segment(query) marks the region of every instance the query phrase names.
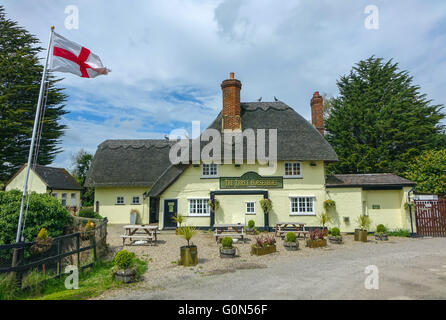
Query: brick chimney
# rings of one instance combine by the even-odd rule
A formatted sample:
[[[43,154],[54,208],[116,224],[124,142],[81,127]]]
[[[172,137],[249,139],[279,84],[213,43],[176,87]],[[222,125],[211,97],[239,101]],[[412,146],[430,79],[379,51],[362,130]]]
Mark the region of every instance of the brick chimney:
[[[234,74],[232,71],[230,74],[230,78],[223,81],[221,84],[223,100],[222,121],[222,130],[227,129],[235,130],[237,129],[241,129],[241,117],[240,98],[241,82],[234,78]]]
[[[323,99],[321,95],[320,95],[318,91],[316,91],[313,95],[310,104],[311,107],[312,121],[313,126],[323,135],[324,135],[324,128],[323,107]]]

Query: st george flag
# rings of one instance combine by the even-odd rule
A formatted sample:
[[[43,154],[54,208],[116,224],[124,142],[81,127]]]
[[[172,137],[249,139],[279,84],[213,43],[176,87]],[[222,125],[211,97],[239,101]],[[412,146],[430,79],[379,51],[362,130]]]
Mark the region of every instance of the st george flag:
[[[81,77],[88,78],[93,78],[99,75],[106,75],[110,70],[104,67],[99,57],[86,48],[74,42],[69,40],[54,32],[53,35],[51,47],[51,70],[54,71],[72,73]]]

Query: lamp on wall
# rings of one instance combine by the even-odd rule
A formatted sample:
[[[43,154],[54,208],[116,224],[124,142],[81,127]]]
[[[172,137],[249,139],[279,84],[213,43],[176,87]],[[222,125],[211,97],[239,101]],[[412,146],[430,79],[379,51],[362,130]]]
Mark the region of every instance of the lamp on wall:
[[[314,162],[310,162],[310,166],[315,167],[316,165],[316,163]]]

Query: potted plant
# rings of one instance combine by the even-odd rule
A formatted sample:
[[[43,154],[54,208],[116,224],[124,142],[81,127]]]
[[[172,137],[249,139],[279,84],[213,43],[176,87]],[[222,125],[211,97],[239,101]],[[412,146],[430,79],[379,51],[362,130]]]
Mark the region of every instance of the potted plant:
[[[80,238],[83,240],[87,240],[91,239],[94,235],[94,230],[96,226],[92,221],[88,220],[88,222],[82,227],[81,228]]]
[[[309,239],[307,239],[306,244],[306,246],[312,248],[325,247],[327,244],[327,242],[325,238],[324,237],[324,233],[323,231],[319,229],[314,229],[316,230],[310,230],[309,235]]]
[[[383,224],[379,224],[377,227],[375,235],[375,240],[382,240],[387,241],[388,239],[387,229]]]
[[[47,230],[44,228],[42,228],[35,239],[35,243],[32,245],[30,249],[31,253],[37,255],[37,254],[41,254],[49,250],[52,244],[52,239],[48,234]]]
[[[260,255],[264,255],[276,252],[276,248],[274,235],[262,235],[255,237],[255,242],[251,247],[251,254],[257,255],[260,256]]]
[[[266,198],[267,199],[261,199],[260,202],[261,207],[264,213],[269,213],[272,209],[272,201],[270,199]]]
[[[220,205],[219,200],[214,198],[214,199],[208,201],[209,206],[214,212],[218,210],[220,207]]]
[[[136,278],[136,274],[137,274],[135,266],[135,254],[130,252],[126,250],[119,250],[116,254],[113,260],[114,265],[112,270],[114,274],[115,280],[125,283],[135,282]]]
[[[197,246],[190,243],[191,238],[196,234],[196,228],[194,227],[188,226],[184,226],[180,228],[180,232],[179,235],[183,237],[187,242],[187,246],[182,246],[180,249],[180,264],[184,266],[192,266],[197,265],[198,261]]]
[[[186,217],[180,214],[178,214],[174,216],[173,215],[172,219],[177,225],[178,227],[176,229],[176,235],[180,235],[182,224],[185,222],[186,218]]]
[[[367,237],[368,231],[366,230],[370,227],[371,223],[371,220],[369,216],[365,215],[360,215],[357,220],[357,223],[359,227],[360,228],[357,237],[356,234],[356,230],[358,230],[359,229],[355,229],[355,241],[358,241],[367,242]]]
[[[326,237],[328,234],[328,230],[326,230],[325,225],[333,220],[332,219],[332,218],[326,211],[324,212],[318,216],[319,222],[321,225],[322,223],[322,231]]]
[[[285,239],[284,244],[285,249],[289,251],[296,251],[299,247],[299,243],[297,240],[296,234],[293,232],[288,232]]]
[[[324,209],[327,211],[331,209],[334,209],[336,206],[336,202],[334,200],[328,199],[323,202]]]
[[[252,234],[254,233],[255,225],[255,221],[253,220],[249,220],[248,223],[248,227],[247,225],[246,231],[248,234]]]
[[[233,246],[233,239],[230,237],[223,237],[221,242],[222,246],[220,249],[220,257],[223,258],[234,258],[236,253],[236,250],[237,248]]]
[[[333,227],[330,231],[331,234],[330,235],[328,238],[330,242],[330,243],[337,244],[341,244],[342,242],[342,237],[340,231],[340,229],[336,227]]]

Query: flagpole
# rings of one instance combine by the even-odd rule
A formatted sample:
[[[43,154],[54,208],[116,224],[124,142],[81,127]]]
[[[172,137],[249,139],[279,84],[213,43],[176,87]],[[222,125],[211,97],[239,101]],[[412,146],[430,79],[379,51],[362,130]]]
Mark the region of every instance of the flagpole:
[[[21,242],[21,230],[23,218],[23,214],[28,185],[28,181],[30,169],[33,153],[36,136],[37,129],[40,115],[42,100],[45,84],[46,75],[50,53],[51,44],[54,30],[54,26],[51,27],[48,46],[46,58],[42,75],[39,94],[33,129],[30,147],[27,164],[25,180],[23,190],[21,202],[19,219],[16,238],[16,243]]]

